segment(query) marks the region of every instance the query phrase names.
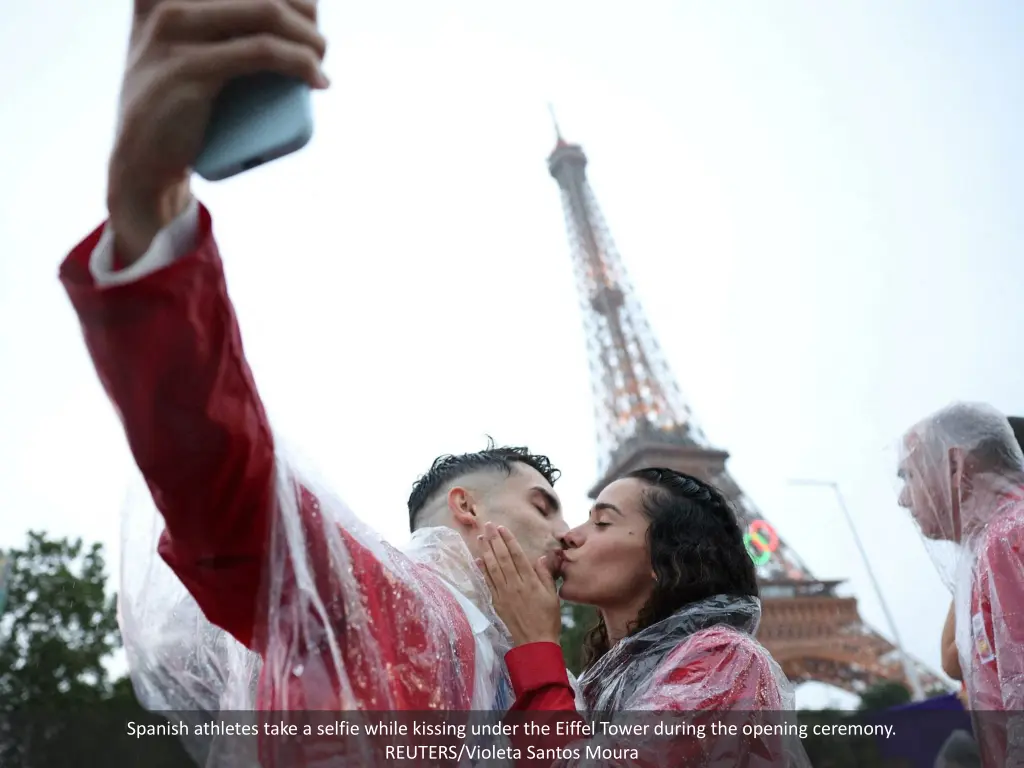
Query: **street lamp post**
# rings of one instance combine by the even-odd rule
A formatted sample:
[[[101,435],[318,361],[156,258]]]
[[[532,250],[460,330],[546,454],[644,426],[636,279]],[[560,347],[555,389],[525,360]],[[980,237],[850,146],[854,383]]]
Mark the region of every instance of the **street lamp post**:
[[[912,696],[914,701],[922,701],[925,697],[917,671],[904,649],[894,620],[890,612],[863,545],[838,483],[832,481],[810,480],[790,480],[791,485],[822,487],[832,488],[839,505],[853,536],[863,562],[887,621],[901,659],[904,672],[912,688]]]

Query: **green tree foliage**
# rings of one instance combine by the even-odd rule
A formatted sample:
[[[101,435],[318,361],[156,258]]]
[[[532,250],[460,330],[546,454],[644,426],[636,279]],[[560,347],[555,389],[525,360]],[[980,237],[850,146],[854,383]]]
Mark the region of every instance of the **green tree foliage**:
[[[106,592],[106,571],[101,545],[97,544],[86,550],[81,540],[50,539],[40,532],[30,532],[26,548],[7,553],[11,560],[6,610],[0,622],[0,706],[8,709],[19,706],[76,707],[92,705],[108,697],[112,691],[112,683],[103,662],[120,646],[114,601]]]
[[[567,668],[575,675],[579,676],[582,671],[582,652],[584,639],[588,631],[596,625],[598,617],[596,610],[592,607],[567,603],[562,604],[562,625],[563,629],[560,641]]]
[[[131,740],[126,737],[126,722],[155,723],[161,719],[141,709],[127,679],[113,680],[106,665],[120,645],[115,599],[108,594],[106,566],[101,545],[85,546],[81,540],[56,539],[39,532],[29,532],[26,547],[6,553],[12,564],[8,575],[6,608],[0,618],[0,765],[12,768],[59,768],[82,765],[145,765],[149,768],[184,768],[192,765],[178,743],[170,739]]]

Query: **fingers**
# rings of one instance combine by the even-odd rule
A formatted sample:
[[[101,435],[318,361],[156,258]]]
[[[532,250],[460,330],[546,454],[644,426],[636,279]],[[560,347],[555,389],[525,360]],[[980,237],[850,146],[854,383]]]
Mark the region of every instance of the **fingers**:
[[[506,550],[512,565],[522,578],[526,578],[533,570],[533,566],[515,537],[506,527],[499,526],[497,530],[498,536],[498,542],[504,544],[503,550]]]
[[[270,72],[301,80],[316,88],[327,88],[329,81],[320,66],[326,51],[326,41],[316,27],[316,3],[312,0],[160,0],[152,5],[144,26],[151,43],[177,53],[178,72],[190,78],[219,85],[230,79],[262,72]],[[136,3],[136,10],[148,4]]]
[[[488,589],[492,592],[492,597],[496,597],[498,590],[486,562],[483,558],[480,558],[475,561],[477,566],[483,573]]]
[[[315,23],[318,18],[318,12],[319,0],[287,0],[288,4],[300,13]]]
[[[316,6],[306,0],[165,0],[154,10],[152,22],[154,34],[164,41],[189,43],[218,42],[263,35],[269,35],[311,48],[322,59],[326,51],[326,41],[316,27]]]
[[[480,560],[482,564],[482,568],[488,580],[488,585],[493,592],[499,587],[503,587],[507,585],[507,580],[492,551],[485,549]]]
[[[159,8],[161,13],[167,13],[169,8],[172,15],[175,11],[175,7],[192,3],[205,4],[208,8],[218,2],[222,4],[227,0],[134,0],[133,7],[134,16],[138,19],[145,19],[153,14]],[[316,21],[318,17],[318,0],[280,0],[312,21]]]
[[[501,528],[496,529],[491,523],[486,523],[484,529],[484,542],[490,545],[490,550],[502,572],[507,583],[519,582],[524,580],[524,576],[528,576],[531,569],[528,563],[526,571],[520,571],[514,561],[505,537],[507,533],[503,534]]]
[[[313,48],[269,35],[260,35],[251,37],[239,38],[212,45],[197,47],[184,66],[185,74],[198,79],[225,81],[238,77],[264,72],[270,72],[304,81],[315,88],[326,88],[330,82],[321,69],[319,58]]]
[[[546,556],[541,556],[534,565],[533,569],[542,585],[553,592],[557,592],[557,588]]]

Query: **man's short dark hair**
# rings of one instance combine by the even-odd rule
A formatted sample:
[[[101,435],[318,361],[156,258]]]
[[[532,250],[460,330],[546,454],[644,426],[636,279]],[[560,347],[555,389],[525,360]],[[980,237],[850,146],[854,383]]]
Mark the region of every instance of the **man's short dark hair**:
[[[554,467],[547,456],[533,453],[526,447],[495,446],[490,438],[486,448],[480,452],[455,455],[442,455],[435,460],[429,470],[414,483],[408,502],[410,530],[416,531],[418,515],[436,495],[453,482],[474,472],[491,470],[503,472],[510,477],[516,464],[523,464],[536,470],[553,486],[560,475],[560,470]]]

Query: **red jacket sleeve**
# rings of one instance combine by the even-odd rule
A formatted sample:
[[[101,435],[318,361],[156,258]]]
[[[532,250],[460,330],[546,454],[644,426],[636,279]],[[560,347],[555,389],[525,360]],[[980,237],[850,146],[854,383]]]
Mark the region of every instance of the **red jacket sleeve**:
[[[585,722],[576,709],[575,693],[569,681],[563,653],[559,644],[547,642],[536,642],[515,647],[504,656],[516,699],[504,722],[516,728],[509,741],[521,756],[516,762],[518,768],[549,766],[556,760],[529,757],[532,749],[544,754],[555,753],[577,739],[580,731],[568,724]]]
[[[567,711],[576,712],[575,695],[569,680],[562,650],[558,644],[547,642],[536,642],[515,647],[506,654],[505,659],[516,700],[511,711]]]
[[[143,474],[166,527],[159,545],[160,554],[184,583],[208,619],[262,654],[267,618],[260,606],[261,586],[276,500],[274,439],[246,357],[207,209],[201,207],[195,249],[168,267],[126,285],[98,288],[91,277],[88,261],[102,234],[101,226],[70,252],[59,274],[75,310],[97,374],[120,417],[135,460]],[[421,594],[391,577],[375,556],[345,531],[341,531],[356,580],[366,586],[367,612],[383,646],[385,660],[403,653],[388,631],[400,611],[407,634],[409,621],[423,620],[422,634],[426,634],[426,610],[415,610]],[[329,611],[341,612],[344,601],[331,594],[342,587],[324,560],[327,555],[317,498],[302,488],[299,509],[317,587]],[[472,638],[466,617],[442,587],[433,583],[434,601],[448,610],[460,646],[469,650],[468,663],[472,669]],[[344,615],[330,615],[331,622],[344,622]]]
[[[526,735],[522,726],[512,744],[521,750],[521,766],[549,765],[567,759],[568,765],[593,759],[604,760],[607,765],[632,765],[650,768],[665,766],[716,764],[751,767],[787,764],[788,756],[782,740],[773,737],[713,736],[712,727],[735,726],[740,735],[744,724],[772,719],[769,712],[781,710],[782,698],[769,659],[755,641],[730,629],[714,628],[690,636],[655,670],[651,679],[629,704],[630,712],[594,714],[622,716],[635,735],[619,736],[603,732],[601,722],[591,723],[576,712],[573,693],[564,670],[560,649],[552,644],[530,644],[514,649],[505,657],[517,696],[514,722],[520,726],[528,720],[534,724],[534,735]],[[579,726],[561,725],[572,720],[587,723],[587,738],[580,739]],[[675,734],[657,733],[657,724],[679,726]],[[547,726],[548,734],[537,735],[537,725]],[[557,759],[553,750],[561,750]],[[538,750],[546,754],[537,758]]]

